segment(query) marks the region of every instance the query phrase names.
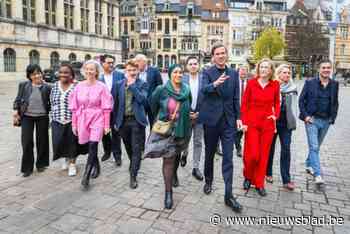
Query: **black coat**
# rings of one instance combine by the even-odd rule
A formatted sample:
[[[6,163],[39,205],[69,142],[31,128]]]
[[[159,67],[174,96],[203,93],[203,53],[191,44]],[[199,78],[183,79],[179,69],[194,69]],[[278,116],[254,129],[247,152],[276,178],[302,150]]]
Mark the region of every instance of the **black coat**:
[[[19,85],[18,92],[13,104],[13,109],[18,111],[18,113],[22,116],[25,112],[26,111],[29,104],[29,99],[31,95],[32,91],[32,82],[28,80],[28,81],[21,82]],[[50,100],[51,86],[45,83],[44,82],[40,88],[40,89],[45,109],[47,113],[48,114],[51,109]]]

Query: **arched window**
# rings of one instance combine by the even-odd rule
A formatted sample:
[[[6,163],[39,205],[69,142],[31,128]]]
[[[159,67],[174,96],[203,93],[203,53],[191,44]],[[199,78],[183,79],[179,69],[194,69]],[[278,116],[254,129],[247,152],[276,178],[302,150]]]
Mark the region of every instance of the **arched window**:
[[[38,51],[36,50],[31,50],[29,53],[29,63],[32,64],[38,64],[39,66],[40,62],[40,55]]]
[[[70,53],[69,56],[69,61],[71,62],[75,62],[77,59],[76,54],[72,53]]]
[[[169,56],[167,55],[165,55],[164,63],[164,67],[167,68],[169,67],[169,61],[170,63],[169,59]]]
[[[158,55],[157,58],[157,60],[158,68],[162,68],[163,66],[163,56],[162,55]]]
[[[4,71],[7,72],[16,72],[16,51],[11,48],[6,48],[3,53],[4,61]]]
[[[86,54],[84,59],[86,60],[84,61],[91,60],[91,58],[92,58],[90,54]]]
[[[59,54],[55,51],[51,53],[50,58],[50,65],[52,69],[57,68],[59,65]]]
[[[172,55],[171,58],[171,64],[176,64],[177,59],[176,56],[177,55]]]

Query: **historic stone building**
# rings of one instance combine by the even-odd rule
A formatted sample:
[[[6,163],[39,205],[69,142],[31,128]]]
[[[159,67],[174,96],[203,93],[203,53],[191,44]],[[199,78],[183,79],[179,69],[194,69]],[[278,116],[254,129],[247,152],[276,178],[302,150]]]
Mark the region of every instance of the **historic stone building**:
[[[38,0],[34,1],[24,0],[8,0],[1,1],[0,14],[0,77],[23,77],[26,66],[30,63],[37,63],[41,65],[43,69],[57,66],[61,60],[78,61],[83,61],[104,53],[112,54],[116,56],[117,62],[121,62],[121,43],[119,39],[119,6],[117,1],[93,0]]]
[[[349,33],[350,27],[350,5],[345,7],[344,7],[340,13],[338,15],[338,23],[336,32],[335,51],[335,68],[337,73],[343,74],[350,73],[350,37]]]
[[[252,46],[263,30],[267,27],[275,27],[284,37],[286,24],[287,12],[287,0],[229,0],[228,2],[230,23],[229,32],[229,40],[230,62],[234,67],[241,64],[254,62],[252,61],[253,55],[253,50]],[[283,52],[280,56],[276,56],[275,60],[283,60]]]

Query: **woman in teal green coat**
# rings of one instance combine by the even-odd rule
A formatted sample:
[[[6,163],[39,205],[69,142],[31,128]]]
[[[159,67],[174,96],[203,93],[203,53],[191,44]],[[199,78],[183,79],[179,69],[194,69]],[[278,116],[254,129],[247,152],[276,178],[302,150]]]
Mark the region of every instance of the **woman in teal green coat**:
[[[167,121],[174,120],[173,138],[166,147],[175,149],[172,154],[163,154],[163,174],[165,185],[165,197],[164,204],[166,209],[171,209],[173,205],[172,191],[172,187],[177,187],[179,184],[177,174],[181,152],[186,148],[191,132],[190,133],[191,125],[190,112],[191,96],[190,89],[188,85],[182,82],[183,70],[180,65],[175,64],[170,67],[168,72],[169,78],[168,82],[164,85],[158,86],[152,95],[150,102],[152,111],[154,116],[158,116],[157,120]]]

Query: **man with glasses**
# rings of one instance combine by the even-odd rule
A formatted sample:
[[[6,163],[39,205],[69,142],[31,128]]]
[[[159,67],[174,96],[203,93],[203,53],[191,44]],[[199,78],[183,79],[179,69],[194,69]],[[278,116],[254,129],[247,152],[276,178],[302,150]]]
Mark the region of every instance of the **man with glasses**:
[[[103,69],[103,73],[99,79],[106,84],[112,94],[113,92],[113,88],[118,81],[125,79],[125,77],[123,73],[114,70],[115,59],[112,55],[107,54],[100,56],[100,61],[102,65]],[[115,160],[116,166],[120,167],[122,163],[121,156],[122,153],[121,148],[121,139],[117,131],[112,128],[111,133],[103,136],[102,143],[103,141],[104,154],[101,161],[105,161],[110,158],[112,153]],[[113,116],[111,116],[111,122],[114,120]],[[110,124],[113,126],[113,123]],[[110,114],[113,115],[113,113]]]

